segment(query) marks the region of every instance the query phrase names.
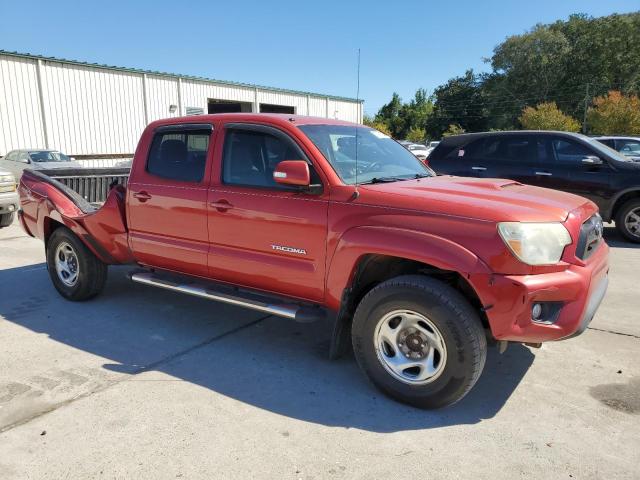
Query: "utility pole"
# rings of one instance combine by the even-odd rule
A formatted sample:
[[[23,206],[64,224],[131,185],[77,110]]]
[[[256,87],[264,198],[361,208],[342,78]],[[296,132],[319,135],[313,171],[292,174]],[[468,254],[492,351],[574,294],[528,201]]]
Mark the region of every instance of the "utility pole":
[[[587,112],[589,101],[589,83],[587,83],[586,86],[586,91],[584,103],[584,108],[583,121],[582,130],[583,134],[587,135]]]

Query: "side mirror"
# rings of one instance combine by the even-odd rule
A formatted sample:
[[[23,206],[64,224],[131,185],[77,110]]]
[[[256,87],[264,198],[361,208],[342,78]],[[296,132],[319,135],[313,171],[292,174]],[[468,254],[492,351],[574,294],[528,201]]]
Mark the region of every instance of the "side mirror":
[[[300,187],[310,187],[310,176],[309,165],[304,160],[285,160],[278,163],[273,173],[273,177],[276,183],[286,185]]]
[[[595,166],[596,165],[602,165],[603,161],[598,157],[593,155],[590,155],[583,158],[582,157],[581,163],[587,165]]]

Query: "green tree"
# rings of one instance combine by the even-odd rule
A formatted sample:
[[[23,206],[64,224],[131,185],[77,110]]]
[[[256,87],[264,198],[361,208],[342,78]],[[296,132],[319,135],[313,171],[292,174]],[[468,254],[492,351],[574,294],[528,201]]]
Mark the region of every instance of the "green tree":
[[[415,94],[413,99],[407,103],[403,103],[401,97],[396,93],[393,94],[390,102],[384,105],[375,116],[374,121],[382,123],[386,125],[394,138],[403,139],[407,138],[411,130],[415,128],[424,130],[426,120],[434,107],[425,89],[418,89]]]
[[[472,70],[468,70],[464,76],[451,79],[445,84],[437,88],[434,93],[434,104],[432,113],[426,119],[426,131],[433,138],[440,138],[450,125],[457,124],[467,131],[483,131],[488,129],[488,120],[484,97],[479,78]]]
[[[450,124],[447,129],[443,132],[442,136],[445,137],[453,135],[457,135],[465,133],[465,130],[458,124]]]
[[[406,140],[413,142],[418,143],[424,142],[426,138],[426,133],[424,129],[418,126],[414,126],[410,128],[410,129],[406,136],[405,135]]]
[[[558,130],[563,131],[578,132],[581,126],[579,122],[572,117],[565,114],[559,110],[555,102],[540,103],[535,107],[528,107],[524,108],[521,115],[518,119],[523,128],[534,130]]]
[[[483,79],[483,89],[487,99],[492,126],[503,128],[511,122],[513,126],[523,107],[553,101],[566,113],[577,118],[582,118],[585,112],[585,99],[606,93],[611,88],[622,87],[629,93],[640,93],[640,77],[638,68],[640,64],[640,12],[633,13],[595,18],[580,14],[570,16],[568,20],[546,25],[537,25],[529,32],[509,37],[494,49],[492,58],[485,60],[491,64],[492,72]]]
[[[587,117],[587,122],[592,133],[605,134],[634,135],[640,134],[640,98],[635,95],[624,96],[620,91],[611,91],[607,94],[593,99],[593,107],[588,110]]]
[[[387,125],[381,121],[377,121],[373,118],[365,114],[363,118],[363,123],[366,125],[390,136],[392,136],[390,131]]]

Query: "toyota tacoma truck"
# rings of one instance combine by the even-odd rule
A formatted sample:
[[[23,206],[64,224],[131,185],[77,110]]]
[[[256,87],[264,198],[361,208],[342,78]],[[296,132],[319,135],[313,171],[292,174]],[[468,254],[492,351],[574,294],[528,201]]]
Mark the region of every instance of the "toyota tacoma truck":
[[[25,170],[20,183],[20,222],[27,233],[44,241],[49,275],[57,291],[68,300],[81,301],[97,295],[105,285],[108,265],[132,264],[131,281],[244,307],[301,322],[324,321],[332,328],[331,357],[337,357],[352,345],[359,366],[375,386],[395,399],[423,408],[438,408],[460,400],[478,380],[485,363],[488,341],[502,348],[510,341],[532,345],[574,337],[586,328],[604,297],[608,282],[608,247],[602,239],[602,221],[594,203],[579,196],[499,179],[438,176],[394,140],[369,127],[336,120],[276,114],[221,114],[159,120],[146,127],[136,150],[127,187],[115,184],[101,208],[96,208],[71,189],[40,172]]]

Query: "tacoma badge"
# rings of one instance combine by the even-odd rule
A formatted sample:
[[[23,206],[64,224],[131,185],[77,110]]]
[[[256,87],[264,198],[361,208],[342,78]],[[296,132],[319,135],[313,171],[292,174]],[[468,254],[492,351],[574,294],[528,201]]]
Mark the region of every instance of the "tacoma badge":
[[[287,246],[284,246],[272,244],[271,247],[274,250],[281,251],[289,253],[294,253],[304,255],[308,254],[307,253],[305,249],[296,248]]]

